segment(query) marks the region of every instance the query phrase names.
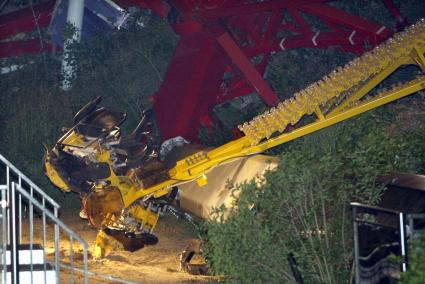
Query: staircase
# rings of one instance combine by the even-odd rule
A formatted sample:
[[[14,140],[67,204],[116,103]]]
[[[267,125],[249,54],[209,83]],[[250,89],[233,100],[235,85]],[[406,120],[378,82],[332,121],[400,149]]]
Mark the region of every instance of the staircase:
[[[56,280],[56,276],[54,267],[50,263],[46,263],[44,259],[43,248],[40,244],[34,244],[32,247],[28,244],[23,244],[18,246],[19,272],[19,281],[22,283],[54,283]],[[11,259],[11,253],[10,246],[7,246],[6,251],[6,262],[7,268],[6,283],[11,283],[12,272]],[[0,249],[0,256],[2,251]]]
[[[58,218],[58,214],[60,207],[56,202],[0,154],[0,283],[58,283],[62,282],[67,283],[81,282],[88,283],[88,244]],[[82,263],[77,264],[75,252],[77,246],[82,255]],[[82,277],[74,278],[74,272],[83,273]],[[59,249],[67,247],[65,252]],[[50,253],[46,253],[49,248]]]

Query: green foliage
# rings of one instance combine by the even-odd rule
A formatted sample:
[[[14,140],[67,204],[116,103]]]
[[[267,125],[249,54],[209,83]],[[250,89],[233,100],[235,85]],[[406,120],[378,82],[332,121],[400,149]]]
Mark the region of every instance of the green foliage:
[[[199,139],[201,140],[204,145],[207,145],[213,147],[217,147],[222,145],[227,142],[235,138],[232,135],[231,129],[226,127],[226,126],[221,125],[219,126],[215,124],[213,124],[208,128],[203,125],[202,124],[200,128],[198,134]]]
[[[349,202],[355,201],[374,205],[379,201],[384,186],[377,184],[377,176],[396,170],[425,172],[424,145],[425,131],[418,129],[405,133],[399,131],[403,120],[396,120],[393,114],[391,121],[383,119],[393,112],[394,105],[382,110],[373,112],[295,141],[285,147],[277,170],[267,173],[263,185],[257,185],[253,182],[234,186],[235,193],[241,193],[234,207],[217,209],[212,220],[205,224],[207,232],[208,245],[206,251],[206,255],[216,273],[232,276],[234,281],[244,283],[294,283],[287,260],[287,255],[290,251],[295,255],[300,269],[306,283],[348,283],[350,278],[352,253],[351,234],[351,214]],[[230,216],[224,221],[224,212]]]
[[[339,66],[343,66],[347,62],[355,57],[353,54],[340,52],[330,48],[325,50],[301,48],[294,50],[290,50],[286,52],[277,53],[272,56],[267,68],[266,78],[278,95],[281,100],[291,97],[296,92],[297,92],[328,74]]]
[[[425,230],[418,236],[418,238],[413,240],[412,245],[412,249],[409,255],[409,264],[407,272],[402,274],[401,283],[410,284],[420,284],[424,283],[425,275]]]
[[[74,45],[71,50],[71,59],[75,59],[77,75],[71,89],[65,92],[59,88],[61,84],[60,68],[61,62],[55,54],[44,54],[40,56],[14,58],[1,62],[3,67],[14,64],[25,65],[21,70],[0,77],[0,152],[40,186],[65,206],[70,206],[63,194],[48,182],[42,171],[42,158],[43,154],[42,143],[52,147],[61,134],[61,127],[71,127],[73,115],[92,98],[101,95],[103,99],[103,105],[124,110],[128,113],[128,120],[123,126],[126,133],[136,126],[142,111],[150,105],[149,99],[160,86],[177,39],[167,23],[154,18],[142,29],[135,24],[126,30],[116,31],[110,34],[96,36],[89,41]]]

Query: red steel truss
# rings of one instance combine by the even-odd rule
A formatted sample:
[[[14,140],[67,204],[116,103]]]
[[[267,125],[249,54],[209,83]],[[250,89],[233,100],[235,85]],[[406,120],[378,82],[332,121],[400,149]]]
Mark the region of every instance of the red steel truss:
[[[149,0],[116,0],[117,4],[124,6],[138,6],[143,9],[150,8],[164,18],[168,16],[170,23],[180,38],[173,57],[169,65],[164,82],[154,97],[154,107],[163,138],[167,139],[179,135],[191,140],[197,140],[198,129],[202,123],[209,128],[211,124],[211,110],[218,104],[254,92],[270,107],[278,102],[278,96],[264,79],[264,75],[271,53],[302,47],[313,48],[327,48],[332,46],[344,51],[360,54],[365,51],[366,46],[374,46],[391,36],[394,31],[382,25],[351,14],[332,5],[336,1],[322,0],[270,0],[260,1],[222,0],[171,0],[167,1]],[[33,12],[26,9],[10,15],[0,15],[0,40],[7,38],[18,32],[26,32],[36,28]],[[15,42],[1,43],[0,48],[0,57],[38,52],[41,46],[40,42],[35,40],[26,44]],[[55,1],[48,2],[34,6],[38,27],[46,27],[50,20],[50,13]],[[397,21],[397,29],[406,26],[406,21],[391,0],[383,0],[384,4]],[[308,20],[315,19],[315,23],[320,22],[320,28]],[[51,48],[46,43],[43,48]]]
[[[199,127],[201,123],[207,126],[211,123],[210,113],[214,106],[225,101],[254,92],[269,106],[275,105],[279,98],[264,79],[265,70],[272,53],[301,47],[320,48],[336,47],[343,51],[358,53],[364,52],[366,44],[373,47],[392,35],[393,31],[382,25],[364,19],[337,8],[324,0],[240,1],[175,1],[168,3],[180,13],[172,28],[181,36],[174,56],[170,64],[163,84],[156,95],[154,104],[159,125],[165,139],[179,135],[196,140]],[[306,15],[320,21],[327,28],[322,30],[308,22]],[[391,1],[385,1],[395,14],[397,10]],[[224,81],[222,76],[226,73],[228,79]]]
[[[49,43],[38,38],[25,40],[20,40],[16,38],[16,35],[29,32],[35,31],[38,29],[46,28],[50,23],[52,12],[56,1],[52,0],[32,6],[6,14],[0,15],[0,58],[23,55],[26,54],[37,54],[45,50],[52,50],[53,48]]]

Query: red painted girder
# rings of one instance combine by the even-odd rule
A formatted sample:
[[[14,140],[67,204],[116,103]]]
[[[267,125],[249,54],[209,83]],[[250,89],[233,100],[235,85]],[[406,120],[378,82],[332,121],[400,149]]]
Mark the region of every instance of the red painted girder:
[[[283,29],[288,29],[298,34],[285,39],[282,46],[286,49],[302,47],[323,48],[331,46],[339,46],[342,50],[359,53],[364,52],[364,40],[372,36],[371,44],[376,43],[374,30],[379,30],[381,26],[367,21],[355,16],[341,19],[340,15],[345,17],[347,13],[341,10],[323,5],[324,1],[274,1],[251,3],[244,3],[237,5],[233,2],[231,7],[212,9],[201,9],[194,11],[194,6],[188,5],[188,1],[170,1],[182,12],[181,21],[173,27],[183,38],[193,33],[203,33],[212,35],[218,26],[233,31],[233,40],[230,36],[218,38],[226,54],[237,68],[233,71],[234,77],[241,73],[245,78],[246,82],[232,79],[231,84],[225,88],[218,88],[212,84],[210,95],[215,97],[215,101],[210,100],[211,104],[204,103],[203,107],[189,108],[183,106],[184,111],[181,112],[184,117],[178,123],[181,130],[180,134],[189,139],[196,137],[196,131],[183,130],[197,128],[193,122],[205,119],[213,105],[256,91],[269,104],[273,104],[277,97],[262,77],[271,51],[282,50],[279,44],[283,40],[275,36]],[[333,31],[316,34],[304,20],[299,13],[307,2],[310,6],[316,3],[327,7],[320,7],[319,16]],[[283,15],[281,10],[285,8],[289,8],[295,22],[281,25]],[[170,97],[163,88],[162,96],[157,96],[156,109],[160,110],[159,104],[161,100],[164,106]],[[353,35],[351,31],[342,30],[342,27],[351,27],[352,23],[346,25],[346,21],[353,21],[360,26]],[[253,66],[249,59],[260,54],[265,58],[257,66]],[[163,132],[175,131],[172,125],[167,125]],[[267,15],[271,15],[269,24],[266,29],[264,23]],[[178,91],[180,98],[185,99],[186,93]],[[208,99],[205,93],[198,93],[204,99]],[[193,105],[200,105],[197,100],[193,99]],[[189,132],[193,132],[193,136],[185,136]],[[371,28],[373,32],[367,31],[365,27]],[[337,15],[329,15],[329,10]],[[168,78],[163,84],[169,84]],[[203,1],[192,1],[198,4]],[[193,61],[197,59],[191,58],[187,60]],[[164,107],[165,113],[170,112]],[[386,30],[380,30],[379,34]],[[171,136],[167,132],[166,137]],[[172,122],[172,118],[167,120]]]
[[[278,30],[278,26],[279,27],[282,21],[283,16],[281,12],[282,11],[273,11],[270,17],[267,30],[266,31],[263,36],[263,40],[261,44],[263,46],[273,41],[274,36]]]
[[[225,26],[230,30],[234,27],[238,28],[243,27],[243,30],[236,31],[232,31],[232,36],[237,43],[242,43],[250,45],[255,45],[261,42],[261,34],[258,30],[258,24],[256,25],[254,18],[258,17],[257,15],[253,15],[249,22],[245,17],[231,17],[222,21],[225,22]]]
[[[252,25],[246,23],[246,21],[239,19],[237,20],[227,21],[226,25],[243,25],[239,29],[244,28],[247,33],[250,37],[245,41],[238,37],[239,45],[244,47],[242,49],[249,58],[257,55],[262,54],[263,60],[256,67],[260,74],[263,74],[267,63],[270,52],[285,49],[302,47],[321,48],[326,48],[330,46],[337,46],[343,50],[351,52],[360,53],[364,52],[364,41],[374,34],[370,32],[367,34],[361,31],[351,32],[344,31],[338,27],[332,25],[332,23],[326,23],[336,31],[317,34],[312,32],[307,24],[299,14],[299,10],[295,9],[290,9],[294,19],[302,23],[298,23],[301,28],[295,28],[295,25],[290,23],[285,24],[285,28],[290,27],[291,31],[304,32],[303,34],[286,38],[283,43],[282,39],[274,39],[275,42],[272,41],[273,35],[276,34],[276,25],[282,21],[282,15],[281,11],[274,11],[271,18],[269,26],[262,40],[258,37],[250,36],[255,32],[259,33],[258,28],[254,32]],[[226,96],[221,95],[219,101],[222,102],[227,98],[232,98],[243,95],[240,91],[234,96],[231,91],[226,90],[228,95]],[[251,89],[247,88],[245,93],[252,93]],[[255,18],[251,22],[255,22],[256,15],[248,15]],[[278,44],[282,42],[281,46]],[[265,11],[263,15],[267,13]]]
[[[323,4],[302,5],[299,9],[320,17],[330,23],[337,25],[341,25],[349,28],[353,30],[360,31],[367,33],[373,34],[377,40],[374,44],[378,43],[392,35],[392,31],[383,25],[372,22],[351,14],[340,9]]]
[[[392,15],[397,21],[396,26],[397,30],[400,31],[402,30],[409,25],[409,24],[406,18],[402,16],[399,10],[395,5],[392,0],[383,0],[384,3],[386,7]]]
[[[295,20],[296,24],[296,26],[298,26],[295,31],[298,33],[308,34],[312,33],[312,31],[309,25],[305,20],[300,14],[299,12],[301,12],[295,7],[291,7],[287,9],[292,18]]]
[[[236,65],[240,71],[245,77],[247,81],[268,106],[272,106],[278,103],[279,99],[274,92],[263,78],[261,74],[257,71],[250,61],[233,40],[228,33],[224,33],[218,37],[218,41],[232,61]]]
[[[164,140],[180,135],[188,139],[196,140],[199,127],[201,123],[201,119],[208,115],[215,102],[222,81],[222,77],[227,63],[222,51],[215,38],[208,35],[205,33],[201,32],[181,37],[176,48],[175,53],[170,63],[163,83],[154,98],[154,107],[158,123]]]
[[[248,57],[252,57],[261,54],[286,49],[303,47],[322,48],[326,48],[333,45],[342,46],[353,45],[357,53],[364,51],[364,43],[367,42],[374,45],[379,43],[392,34],[392,31],[380,25],[349,14],[344,11],[322,4],[300,6],[296,8],[289,8],[288,10],[292,17],[296,22],[297,26],[292,23],[287,23],[279,27],[279,22],[275,23],[274,29],[280,31],[287,29],[298,34],[297,35],[279,39],[274,36],[276,32],[267,34],[268,38],[254,38],[256,44],[252,44],[253,41],[246,42],[236,35],[233,35],[238,41],[239,46],[243,49]],[[298,12],[303,11],[320,17],[328,26],[333,32],[325,32],[317,33],[313,32]],[[244,25],[235,26],[240,30],[244,30],[248,35],[254,33],[250,25]],[[243,23],[243,20],[228,22],[235,25]],[[341,27],[352,28],[351,32],[344,30]],[[274,26],[269,25],[268,32]],[[282,17],[274,16],[278,20]],[[350,46],[349,51],[354,50]]]
[[[190,11],[187,8],[187,13],[196,18],[202,21],[202,19],[215,18],[215,19],[224,17],[237,16],[241,16],[249,14],[253,14],[261,12],[294,7],[298,7],[304,5],[308,5],[318,3],[324,3],[332,0],[287,0],[283,1],[279,0],[268,0],[270,1],[258,2],[252,2],[250,3],[237,1],[237,4],[223,6],[219,8],[210,10],[204,9],[200,11]],[[170,2],[174,3],[182,1],[176,0]]]
[[[49,25],[51,18],[51,14],[55,4],[54,0],[49,1],[35,5],[32,8],[30,7],[18,10],[10,13],[4,14],[0,16],[0,40],[8,38],[19,33],[30,32],[36,29],[37,25],[41,28],[46,27]]]
[[[43,42],[43,46],[41,46],[40,40],[38,38],[20,41],[14,41],[4,42],[0,43],[0,58],[25,55],[32,54],[37,54],[43,51],[51,51],[55,48],[52,45],[46,42]]]
[[[323,32],[306,35],[297,35],[275,40],[276,41],[260,47],[244,48],[244,52],[249,58],[261,53],[266,53],[298,48],[327,48],[333,46],[337,46],[344,50],[344,46],[351,46],[350,51],[354,49],[356,53],[363,52],[365,47],[364,45],[365,39],[369,38],[369,36],[364,34],[358,33],[353,34],[350,41],[351,32],[339,31],[337,32]]]

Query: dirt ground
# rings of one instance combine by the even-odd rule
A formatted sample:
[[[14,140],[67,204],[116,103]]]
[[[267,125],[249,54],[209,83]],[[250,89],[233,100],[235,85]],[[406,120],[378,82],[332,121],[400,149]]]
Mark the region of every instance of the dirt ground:
[[[219,279],[209,276],[195,276],[179,270],[179,256],[191,240],[196,239],[196,234],[191,224],[168,214],[159,220],[155,233],[159,239],[158,245],[147,246],[135,252],[117,251],[110,254],[107,258],[100,261],[93,260],[90,252],[89,261],[89,271],[94,274],[90,276],[89,283],[210,283],[217,282]],[[85,221],[79,218],[78,212],[65,212],[61,214],[61,219],[90,245],[90,251],[93,249],[97,231]],[[61,229],[60,236],[60,254],[62,263],[69,264],[70,256],[70,242],[67,234]],[[46,245],[46,250],[49,260],[53,261],[54,251],[53,224],[47,224],[48,233]],[[39,217],[34,219],[34,243],[42,244],[42,221]],[[82,266],[82,247],[78,242],[74,242],[73,249],[77,268]],[[61,269],[61,283],[72,283],[71,276],[69,269]],[[23,222],[23,244],[29,240],[28,231],[28,224]],[[73,279],[75,283],[83,283],[82,273],[74,272]],[[111,280],[104,279],[106,276],[115,278]]]

